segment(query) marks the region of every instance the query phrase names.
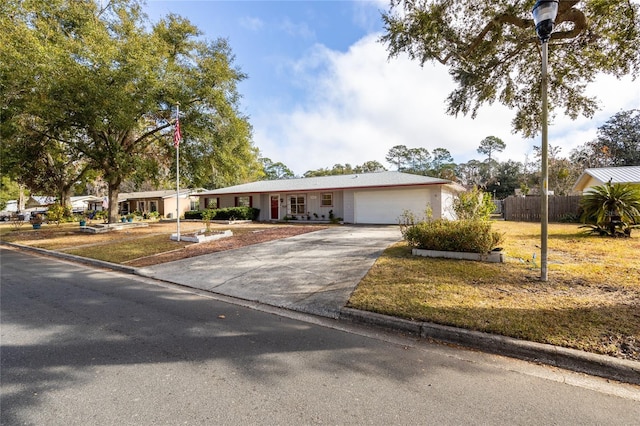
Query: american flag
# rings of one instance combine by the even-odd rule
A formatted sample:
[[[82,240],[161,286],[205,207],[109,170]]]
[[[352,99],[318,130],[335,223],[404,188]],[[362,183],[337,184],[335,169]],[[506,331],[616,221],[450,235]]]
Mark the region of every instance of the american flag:
[[[178,148],[181,140],[182,138],[181,134],[180,129],[179,117],[176,117],[176,120],[174,128],[173,139],[173,143],[175,148]]]

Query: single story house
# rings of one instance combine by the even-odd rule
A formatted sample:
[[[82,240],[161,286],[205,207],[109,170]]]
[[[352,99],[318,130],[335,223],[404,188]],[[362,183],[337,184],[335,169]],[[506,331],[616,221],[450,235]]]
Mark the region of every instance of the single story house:
[[[603,185],[610,181],[612,183],[623,183],[640,184],[640,166],[622,166],[620,167],[589,168],[584,171],[577,180],[573,187],[573,191],[578,192],[587,192],[591,187]]]
[[[176,194],[176,190],[158,190],[156,191],[121,193],[118,194],[118,212],[122,215],[126,215],[135,211],[142,213],[158,212],[160,217],[175,218],[177,212],[178,206]],[[190,189],[181,189],[179,195],[179,213],[182,217],[185,212],[196,209],[198,196],[192,196],[194,190]]]
[[[52,196],[29,196],[29,197],[25,204],[25,209],[39,212],[43,212],[47,210],[49,206],[56,202],[56,198]]]
[[[259,221],[281,220],[294,217],[303,220],[327,220],[331,217],[342,218],[344,222],[358,224],[397,224],[403,213],[408,210],[423,218],[429,206],[434,218],[454,218],[455,215],[451,207],[453,197],[458,193],[464,191],[463,187],[448,180],[398,172],[383,172],[262,181],[233,186],[199,193],[200,201],[200,208],[221,208],[239,206],[255,207],[260,209]]]
[[[104,199],[100,197],[89,195],[82,196],[74,196],[70,197],[71,208],[74,213],[80,213],[86,211],[102,210],[103,203]],[[30,196],[25,205],[25,209],[28,211],[41,212],[46,212],[50,206],[57,202],[57,198],[50,196]]]
[[[84,196],[74,196],[70,197],[72,211],[75,213],[80,213],[88,211],[96,211],[103,210],[105,199],[106,198],[89,195]]]

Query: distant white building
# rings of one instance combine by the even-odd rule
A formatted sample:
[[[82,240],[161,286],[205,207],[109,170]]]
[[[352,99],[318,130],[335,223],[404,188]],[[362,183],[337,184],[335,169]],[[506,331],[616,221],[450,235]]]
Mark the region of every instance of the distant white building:
[[[614,183],[640,184],[640,166],[624,166],[620,167],[589,168],[584,171],[577,180],[573,187],[573,191],[578,192],[588,192],[591,187],[603,185],[609,182]]]
[[[18,210],[18,201],[16,200],[9,200],[6,205],[4,209],[0,211],[0,220],[6,221],[10,219],[12,215],[16,214]]]

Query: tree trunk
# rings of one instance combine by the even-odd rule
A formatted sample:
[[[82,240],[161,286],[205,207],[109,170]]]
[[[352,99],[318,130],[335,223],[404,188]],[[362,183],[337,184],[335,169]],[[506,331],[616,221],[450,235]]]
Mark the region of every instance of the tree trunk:
[[[108,213],[109,211],[108,219],[108,223],[117,223],[119,218],[118,215],[118,197],[119,191],[120,181],[119,178],[116,182],[108,181]]]
[[[71,211],[73,207],[71,203],[70,189],[71,188],[66,186],[61,189],[60,193],[59,202],[62,207],[68,207]]]

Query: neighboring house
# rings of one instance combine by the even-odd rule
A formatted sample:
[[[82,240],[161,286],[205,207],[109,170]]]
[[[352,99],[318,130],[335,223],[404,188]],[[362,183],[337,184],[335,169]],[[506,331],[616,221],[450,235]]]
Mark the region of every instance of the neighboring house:
[[[74,213],[79,213],[89,211],[102,210],[103,202],[103,198],[89,195],[82,196],[70,196],[71,208]],[[50,196],[30,196],[25,205],[25,210],[33,212],[46,212],[51,205],[57,202],[57,198]]]
[[[118,194],[118,208],[119,214],[124,215],[131,213],[135,211],[142,213],[158,212],[160,217],[175,218],[178,206],[175,190],[161,190],[155,191],[124,193]],[[197,196],[191,197],[194,190],[190,189],[180,190],[179,201],[180,216],[184,215],[185,212],[194,209],[197,201]]]
[[[0,220],[5,221],[6,221],[10,220],[12,216],[16,215],[18,211],[18,201],[16,200],[8,200],[4,209],[0,211]]]
[[[610,181],[612,183],[625,183],[640,184],[640,166],[624,166],[622,167],[588,168],[579,177],[573,187],[573,191],[578,192],[587,192],[591,187],[596,186],[603,185]]]
[[[31,211],[41,212],[45,212],[48,208],[48,207],[56,202],[56,198],[51,196],[30,196],[28,200],[26,201],[25,205],[25,209]]]
[[[98,211],[103,210],[103,203],[104,201],[102,197],[100,197],[89,195],[83,196],[74,196],[70,197],[72,211],[75,213],[80,213],[88,211]]]
[[[372,173],[315,177],[254,182],[200,193],[200,208],[221,208],[239,206],[255,207],[260,209],[259,221],[279,220],[294,216],[298,219],[328,219],[331,214],[336,218],[341,217],[346,223],[367,224],[397,224],[404,211],[411,211],[419,216],[423,216],[428,207],[432,210],[432,217],[454,218],[454,213],[451,207],[453,197],[465,188],[448,180],[397,172]]]

